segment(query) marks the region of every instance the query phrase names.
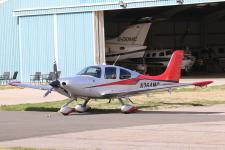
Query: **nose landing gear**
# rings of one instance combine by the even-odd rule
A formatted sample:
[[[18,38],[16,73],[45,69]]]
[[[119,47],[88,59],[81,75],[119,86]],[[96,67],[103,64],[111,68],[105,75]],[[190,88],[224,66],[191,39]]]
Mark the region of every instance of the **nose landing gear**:
[[[79,104],[74,107],[76,108],[72,108],[68,107],[69,104],[75,100],[77,99],[72,99],[61,107],[59,111],[61,113],[64,115],[68,115],[73,112],[77,112],[81,113],[86,112],[90,107],[86,104],[88,103],[90,99],[88,98],[87,100],[86,98],[83,104]]]
[[[61,113],[64,115],[68,115],[73,112],[75,112],[75,109],[73,108],[67,107],[69,106],[63,106],[65,107],[61,107],[59,111]]]

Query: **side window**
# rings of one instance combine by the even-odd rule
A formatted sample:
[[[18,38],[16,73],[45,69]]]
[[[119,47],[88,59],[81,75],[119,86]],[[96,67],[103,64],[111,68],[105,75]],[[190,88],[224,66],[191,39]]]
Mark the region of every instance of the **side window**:
[[[116,68],[114,67],[106,67],[105,70],[105,79],[116,79]]]
[[[160,56],[164,56],[164,52],[160,52],[159,55]]]
[[[120,79],[127,79],[131,78],[131,73],[123,69],[120,69]]]
[[[92,67],[88,67],[79,72],[78,75],[87,75],[99,78],[101,78],[101,68],[100,67],[90,66]]]
[[[156,53],[154,53],[153,52],[152,57],[155,57],[156,55]]]

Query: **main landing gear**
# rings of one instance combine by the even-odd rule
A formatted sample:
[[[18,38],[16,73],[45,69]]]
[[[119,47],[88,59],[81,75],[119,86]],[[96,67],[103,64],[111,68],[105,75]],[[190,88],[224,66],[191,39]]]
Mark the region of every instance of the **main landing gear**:
[[[132,105],[126,104],[122,101],[122,98],[120,98],[118,99],[122,106],[121,107],[121,112],[126,113],[133,113],[137,111],[137,107]],[[132,103],[133,103],[128,97],[127,99]]]
[[[72,99],[68,102],[62,106],[61,107],[59,111],[61,113],[64,115],[68,115],[73,112],[81,112],[79,113],[86,112],[90,107],[86,104],[88,103],[90,99],[88,98],[87,100],[86,98],[83,104],[79,104],[74,107],[76,108],[72,108],[68,106],[68,105],[74,101],[74,100],[78,100],[76,98],[74,99]]]
[[[90,99],[88,98],[84,99],[84,103],[83,104],[79,104],[77,105],[73,108],[69,107],[68,105],[74,101],[74,100],[78,100],[75,98],[73,99],[72,99],[62,106],[61,107],[59,111],[61,113],[64,115],[68,115],[73,112],[77,112],[81,113],[86,112],[90,107],[86,104],[88,103]],[[137,107],[129,104],[126,104],[124,103],[122,98],[118,98],[118,99],[122,106],[121,107],[121,112],[126,113],[133,113],[137,111]],[[129,101],[133,104],[133,103],[129,98],[125,98]]]

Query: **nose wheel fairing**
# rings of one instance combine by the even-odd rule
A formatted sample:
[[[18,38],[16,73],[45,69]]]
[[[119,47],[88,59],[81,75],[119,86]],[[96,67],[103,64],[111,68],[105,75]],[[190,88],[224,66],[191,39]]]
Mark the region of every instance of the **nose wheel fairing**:
[[[86,112],[90,107],[86,104],[88,103],[90,99],[89,98],[85,99],[83,104],[79,104],[74,107],[75,108],[69,108],[71,107],[67,106],[75,100],[77,100],[76,98],[74,99],[69,100],[66,104],[62,105],[59,111],[61,113],[64,115],[68,115],[73,112],[81,112],[79,113]]]

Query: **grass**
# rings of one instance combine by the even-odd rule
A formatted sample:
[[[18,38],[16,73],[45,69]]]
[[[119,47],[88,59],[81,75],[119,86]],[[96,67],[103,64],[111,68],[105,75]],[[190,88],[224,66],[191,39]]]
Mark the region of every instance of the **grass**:
[[[13,89],[23,89],[23,87],[12,86],[6,85],[0,85],[0,90],[4,90]],[[0,148],[0,150],[1,150],[1,149]]]
[[[155,100],[151,101],[140,101],[136,100],[134,101],[134,105],[138,107],[139,110],[155,110],[163,108],[171,108],[189,106],[205,106],[217,104],[224,104],[225,102],[223,101],[217,101],[201,100],[189,102],[168,102]],[[57,112],[62,105],[67,102],[67,100],[64,100],[60,101],[48,102],[31,104],[31,103],[26,104],[12,105],[4,105],[0,106],[0,110],[13,111],[33,111],[52,112]],[[121,104],[116,100],[111,101],[110,105],[107,100],[99,100],[97,101],[90,101],[89,104],[90,105],[92,109],[89,111],[94,112],[119,112]],[[70,107],[74,107],[76,104],[84,102],[81,100],[76,101],[78,102],[74,102],[70,104]],[[127,101],[125,101],[125,103],[130,103]]]
[[[221,90],[225,91],[225,85],[217,85],[213,86],[210,86],[206,88],[205,87],[201,88],[202,87],[197,87],[193,89],[192,87],[188,87],[178,88],[174,89],[174,92],[199,92],[199,91],[203,92],[216,91],[220,90],[221,92]]]
[[[9,148],[0,148],[0,150],[50,150],[48,149],[44,149],[30,148],[16,147],[13,147]]]
[[[220,86],[213,86],[206,88],[199,88],[196,90],[192,88],[181,88],[176,90],[170,95],[166,92],[153,92],[148,98],[143,95],[137,96],[131,98],[137,107],[141,110],[154,110],[164,108],[184,107],[193,106],[205,106],[217,104],[225,104],[225,84]],[[29,104],[9,105],[4,105],[0,106],[0,110],[15,111],[38,111],[57,112],[62,105],[68,101],[66,100],[60,100],[62,101],[49,102],[37,103],[33,104],[27,103]],[[94,112],[105,112],[103,113],[112,112],[119,112],[121,104],[116,100],[112,100],[111,103],[108,103],[108,100],[91,100],[89,103],[92,109],[89,111]],[[69,105],[73,107],[77,104],[83,103],[83,101],[79,99],[79,100],[74,102]],[[126,103],[131,103],[128,101],[123,101]]]

